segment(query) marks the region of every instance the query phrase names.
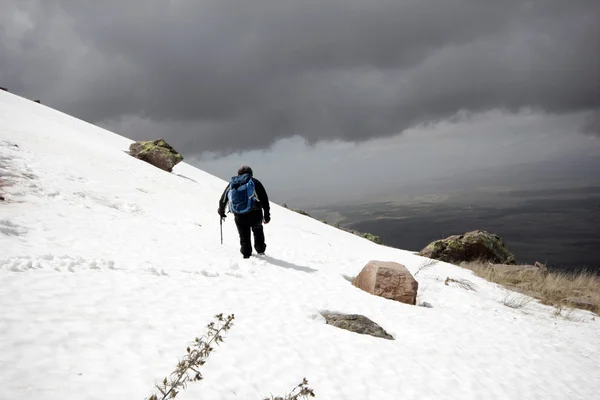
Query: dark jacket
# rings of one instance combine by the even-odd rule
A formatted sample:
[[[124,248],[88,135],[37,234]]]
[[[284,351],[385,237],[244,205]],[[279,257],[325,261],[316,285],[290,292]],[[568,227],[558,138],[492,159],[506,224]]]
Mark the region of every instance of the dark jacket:
[[[258,198],[258,201],[254,207],[258,210],[262,209],[264,214],[265,219],[269,219],[270,215],[270,206],[268,196],[264,187],[261,182],[257,178],[251,177],[254,182],[256,194]],[[219,201],[219,212],[224,214],[228,201],[229,183],[223,193]]]

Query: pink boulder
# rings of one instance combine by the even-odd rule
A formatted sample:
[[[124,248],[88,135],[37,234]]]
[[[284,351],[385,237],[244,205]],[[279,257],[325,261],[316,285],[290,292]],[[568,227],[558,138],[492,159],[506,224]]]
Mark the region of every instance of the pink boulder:
[[[418,287],[418,283],[404,265],[394,262],[374,261],[370,261],[353,281],[354,286],[374,295],[401,302],[407,304],[416,305],[416,300]]]

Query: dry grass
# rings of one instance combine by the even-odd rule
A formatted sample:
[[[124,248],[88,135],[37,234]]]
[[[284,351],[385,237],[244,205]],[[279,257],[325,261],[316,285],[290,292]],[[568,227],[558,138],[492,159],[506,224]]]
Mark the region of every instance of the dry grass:
[[[511,308],[518,309],[522,308],[533,300],[531,297],[522,294],[511,292],[507,292],[502,300],[502,304],[506,306]]]
[[[414,274],[415,277],[422,271],[430,268],[434,266],[438,261],[439,260],[430,259],[428,259],[420,265],[417,270]]]
[[[449,286],[451,283],[463,289],[471,291],[476,291],[476,285],[471,282],[465,279],[456,279],[448,277],[447,277],[444,282],[445,286]]]
[[[546,275],[542,273],[504,272],[500,268],[492,269],[488,263],[482,262],[473,262],[460,265],[463,267],[474,271],[476,275],[514,291],[519,292],[540,300],[544,304],[553,306],[559,309],[571,307],[589,310],[596,313],[600,312],[600,277],[587,272],[568,273],[562,272],[550,272]]]
[[[555,308],[555,310],[552,314],[556,317],[561,317],[567,320],[577,322],[581,322],[582,318],[575,315],[574,312],[574,308],[568,307],[564,307],[560,305]],[[591,319],[594,320],[594,318]]]

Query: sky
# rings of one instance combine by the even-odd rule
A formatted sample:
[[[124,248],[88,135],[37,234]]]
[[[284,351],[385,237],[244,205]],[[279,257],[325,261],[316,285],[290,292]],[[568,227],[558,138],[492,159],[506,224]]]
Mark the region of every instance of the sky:
[[[177,0],[81,1],[3,0],[0,21],[0,86],[137,141],[164,137],[193,164],[224,179],[232,175],[241,164],[250,164],[275,199],[305,205],[353,199],[421,182],[447,180],[476,169],[504,167],[559,158],[575,163],[582,157],[600,156],[600,4],[597,0],[565,1],[560,0],[483,2],[474,0],[371,0],[306,0],[208,1]]]

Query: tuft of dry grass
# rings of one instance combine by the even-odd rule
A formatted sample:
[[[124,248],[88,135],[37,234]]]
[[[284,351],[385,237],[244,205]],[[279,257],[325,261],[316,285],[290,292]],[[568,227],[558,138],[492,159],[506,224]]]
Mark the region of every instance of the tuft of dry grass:
[[[439,260],[432,259],[428,259],[419,266],[417,270],[417,271],[412,275],[416,277],[421,271],[428,269],[434,266],[438,261]]]
[[[567,320],[576,322],[580,322],[583,320],[582,319],[574,315],[574,308],[570,307],[565,307],[561,305],[557,305],[553,314],[556,317],[561,317]],[[591,319],[594,320],[594,318]]]
[[[502,300],[502,304],[506,306],[511,308],[518,309],[522,308],[533,300],[531,297],[522,294],[511,292],[507,292]]]
[[[444,283],[447,287],[451,283],[463,289],[471,291],[476,291],[476,285],[471,282],[465,279],[456,279],[448,277],[447,277],[444,282]]]
[[[477,275],[489,281],[496,283],[509,289],[538,299],[541,303],[559,308],[576,308],[588,310],[596,313],[600,313],[600,277],[591,273],[583,271],[574,273],[560,272],[536,273],[529,271],[517,271],[509,269],[503,271],[501,267],[494,267],[486,262],[472,262],[462,264],[460,266],[471,270]]]

